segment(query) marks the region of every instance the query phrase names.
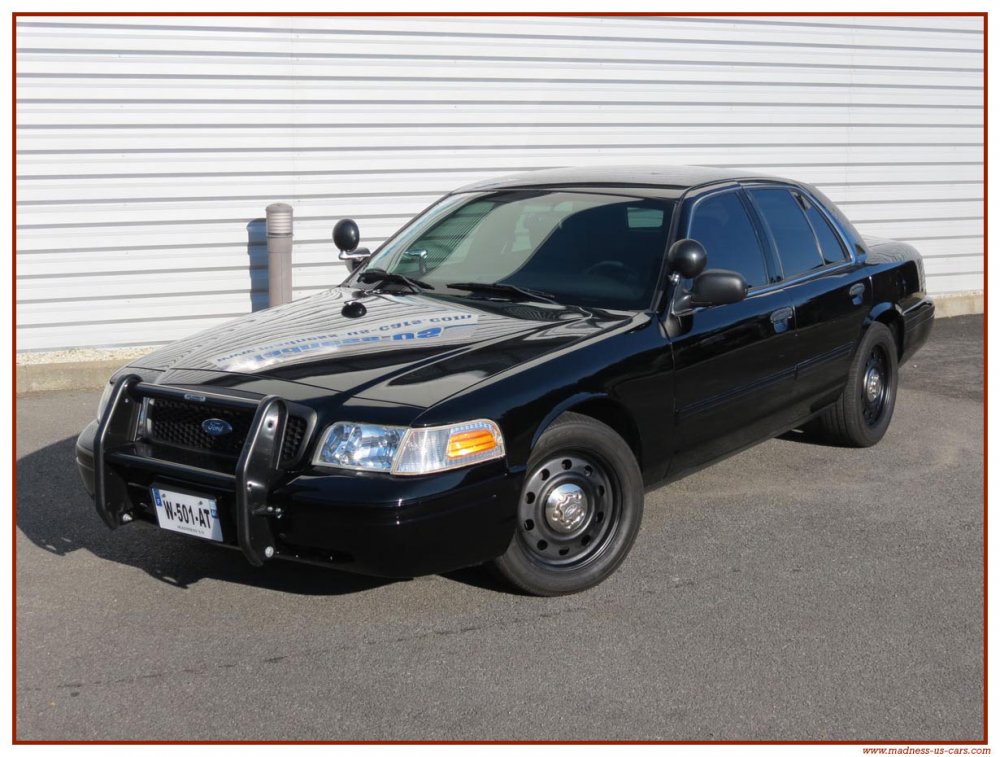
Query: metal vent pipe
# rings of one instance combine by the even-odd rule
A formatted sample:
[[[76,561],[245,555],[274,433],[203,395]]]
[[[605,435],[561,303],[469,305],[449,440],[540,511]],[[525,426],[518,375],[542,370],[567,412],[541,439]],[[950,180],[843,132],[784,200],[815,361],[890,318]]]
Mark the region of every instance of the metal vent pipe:
[[[283,203],[274,203],[266,207],[266,228],[268,259],[268,305],[271,307],[291,302],[292,298],[292,270],[293,210],[290,205]]]

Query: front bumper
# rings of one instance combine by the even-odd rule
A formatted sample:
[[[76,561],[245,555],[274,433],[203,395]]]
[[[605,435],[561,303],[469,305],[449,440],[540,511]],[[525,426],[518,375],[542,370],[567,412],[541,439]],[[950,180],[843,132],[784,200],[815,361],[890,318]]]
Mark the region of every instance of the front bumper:
[[[224,544],[241,549],[251,563],[259,565],[273,558],[291,559],[384,577],[406,577],[443,572],[483,562],[504,553],[513,535],[522,475],[509,472],[502,461],[427,476],[400,478],[361,472],[282,471],[274,463],[274,450],[283,422],[280,398],[261,399],[255,420],[234,474],[209,467],[195,455],[188,459],[130,439],[136,400],[151,393],[176,392],[168,387],[145,385],[132,376],[118,381],[103,420],[89,425],[78,438],[75,458],[86,488],[94,497],[97,510],[111,529],[131,521],[157,522],[149,490],[151,484],[201,492],[217,499]]]

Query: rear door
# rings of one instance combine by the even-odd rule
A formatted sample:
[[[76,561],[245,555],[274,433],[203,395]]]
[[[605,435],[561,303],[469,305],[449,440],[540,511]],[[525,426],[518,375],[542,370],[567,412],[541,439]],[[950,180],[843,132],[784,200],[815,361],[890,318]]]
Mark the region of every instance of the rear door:
[[[781,283],[796,314],[796,380],[793,395],[798,416],[804,416],[834,398],[843,388],[851,358],[859,337],[864,319],[871,306],[871,293],[868,280],[855,262],[852,252],[824,207],[802,188],[784,185],[756,185],[747,187],[747,193],[758,213],[781,269]]]
[[[702,243],[708,253],[707,267],[740,271],[751,286],[748,298],[738,303],[697,309],[689,316],[683,317],[671,340],[675,364],[675,472],[695,467],[752,443],[780,429],[786,421],[789,395],[794,381],[794,312],[788,295],[774,284],[779,276],[767,254],[763,230],[757,226],[742,188],[730,187],[687,199],[682,208],[679,237],[690,237]]]

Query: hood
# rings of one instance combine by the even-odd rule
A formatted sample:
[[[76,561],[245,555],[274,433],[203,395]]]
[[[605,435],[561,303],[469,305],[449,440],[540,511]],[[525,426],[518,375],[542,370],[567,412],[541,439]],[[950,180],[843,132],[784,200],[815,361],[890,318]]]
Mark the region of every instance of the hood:
[[[198,383],[195,378],[203,373],[205,381],[217,381],[221,373],[295,382],[377,401],[427,407],[500,372],[632,321],[636,314],[595,311],[544,303],[527,303],[427,294],[366,294],[352,288],[336,288],[289,304],[254,313],[162,348],[133,363],[133,367],[184,373],[184,384]]]

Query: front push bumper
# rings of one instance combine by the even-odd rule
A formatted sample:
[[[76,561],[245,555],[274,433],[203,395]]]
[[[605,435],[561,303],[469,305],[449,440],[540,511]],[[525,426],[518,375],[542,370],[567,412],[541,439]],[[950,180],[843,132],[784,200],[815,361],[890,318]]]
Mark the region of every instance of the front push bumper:
[[[351,471],[283,470],[277,462],[287,409],[281,397],[255,399],[199,392],[213,403],[256,407],[249,434],[234,470],[200,456],[134,439],[137,419],[143,398],[179,398],[185,390],[141,382],[137,376],[124,376],[116,383],[103,418],[90,424],[77,439],[76,459],[84,484],[94,498],[97,512],[111,529],[130,522],[157,522],[149,488],[154,485],[213,496],[217,501],[224,545],[239,548],[251,563],[258,566],[276,557],[386,577],[408,577],[443,572],[481,563],[503,553],[513,538],[522,474],[508,472],[503,460],[422,477],[399,477]]]

